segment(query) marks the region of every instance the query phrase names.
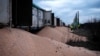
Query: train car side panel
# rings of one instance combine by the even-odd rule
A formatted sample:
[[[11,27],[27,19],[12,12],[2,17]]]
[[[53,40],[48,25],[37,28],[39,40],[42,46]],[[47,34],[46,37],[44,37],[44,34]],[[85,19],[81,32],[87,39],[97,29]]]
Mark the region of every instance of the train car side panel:
[[[10,4],[9,6],[10,1],[8,0],[0,0],[0,23],[5,24],[7,24],[9,21],[9,17],[10,17],[9,13],[10,9],[9,11],[10,8]]]
[[[44,21],[43,23],[44,17],[44,11],[40,10],[38,10],[38,17],[39,23],[38,21],[39,25],[39,28],[44,26]]]
[[[32,28],[37,28],[38,26],[38,20],[37,22],[38,18],[37,15],[38,17],[38,11],[37,13],[38,9],[34,7],[33,6],[32,12],[33,16],[32,14]]]
[[[51,13],[53,12],[49,11],[45,11],[45,25],[51,25]]]

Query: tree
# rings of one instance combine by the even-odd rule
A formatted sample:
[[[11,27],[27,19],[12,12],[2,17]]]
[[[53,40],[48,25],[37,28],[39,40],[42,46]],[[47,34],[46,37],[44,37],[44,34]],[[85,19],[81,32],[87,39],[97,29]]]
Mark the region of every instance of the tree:
[[[74,19],[73,22],[70,27],[73,29],[78,29],[80,25],[79,22],[79,10],[76,14]]]

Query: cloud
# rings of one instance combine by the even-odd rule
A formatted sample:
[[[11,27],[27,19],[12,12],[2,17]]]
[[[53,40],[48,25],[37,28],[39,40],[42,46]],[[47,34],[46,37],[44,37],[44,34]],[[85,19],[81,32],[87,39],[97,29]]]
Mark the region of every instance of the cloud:
[[[46,1],[42,1],[38,2],[38,5],[41,6],[41,4],[43,8],[47,8],[55,10],[56,9],[62,8],[65,3],[65,0],[58,0],[60,1],[56,0],[48,0]]]
[[[43,8],[47,10],[52,10],[55,14],[55,16],[60,17],[62,21],[66,22],[66,24],[68,24],[72,23],[76,13],[78,10],[80,13],[80,22],[83,23],[87,21],[88,20],[90,19],[88,18],[94,17],[98,17],[99,19],[100,15],[100,5],[99,7],[100,3],[99,5],[100,1],[100,0],[36,0],[34,3],[41,7],[42,8]]]

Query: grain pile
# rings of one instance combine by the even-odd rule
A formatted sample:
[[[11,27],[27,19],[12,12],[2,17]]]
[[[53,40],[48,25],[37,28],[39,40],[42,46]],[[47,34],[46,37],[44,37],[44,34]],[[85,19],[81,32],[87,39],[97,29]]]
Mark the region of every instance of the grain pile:
[[[54,27],[56,28],[49,27],[45,27],[45,28],[41,30],[41,31],[36,34],[43,37],[49,38],[53,40],[59,41],[65,43],[71,41],[69,40],[76,41],[87,41],[86,37],[81,36],[71,33],[71,30],[69,28],[65,27]]]
[[[50,39],[62,42],[64,41],[63,36],[63,34],[57,30],[53,29],[55,28],[50,27],[46,27],[43,29],[38,33],[36,34],[43,37],[50,38]]]
[[[35,45],[32,39],[30,34],[26,32],[24,33],[25,32],[20,30],[14,29],[9,30],[9,28],[4,28],[6,29],[0,29],[0,56],[30,56],[28,55],[33,56],[34,56],[35,46],[34,48]]]
[[[71,33],[71,30],[69,28],[65,27],[56,27],[55,30],[57,30],[63,33],[63,34],[65,41],[64,40],[65,43],[71,41],[69,40],[76,41],[85,41],[83,42],[87,41],[87,38],[83,36],[81,36]]]
[[[10,32],[8,28],[3,28],[5,29],[0,29],[0,56],[96,56],[96,54],[88,50],[86,50],[83,48],[80,49],[76,47],[72,47],[68,45],[64,44],[60,42],[58,42],[54,40],[52,40],[48,38],[43,38],[32,34],[22,30],[16,29],[11,29],[11,30]]]
[[[69,34],[70,30],[69,28],[61,27],[55,27],[54,29],[62,33],[63,35],[64,42],[63,40],[64,44],[65,43],[69,41],[70,37],[70,32]]]

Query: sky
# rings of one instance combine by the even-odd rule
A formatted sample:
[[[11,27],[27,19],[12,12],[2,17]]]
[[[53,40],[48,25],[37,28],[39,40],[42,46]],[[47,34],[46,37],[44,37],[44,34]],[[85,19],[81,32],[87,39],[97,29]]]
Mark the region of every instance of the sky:
[[[53,10],[51,11],[55,13],[55,17],[59,17],[61,20],[67,24],[71,24],[72,23],[74,18],[77,11],[79,11],[79,19],[80,23],[84,23],[92,19],[93,18],[95,18],[100,19],[100,0],[34,0],[33,3],[42,8],[49,11],[49,10]]]

